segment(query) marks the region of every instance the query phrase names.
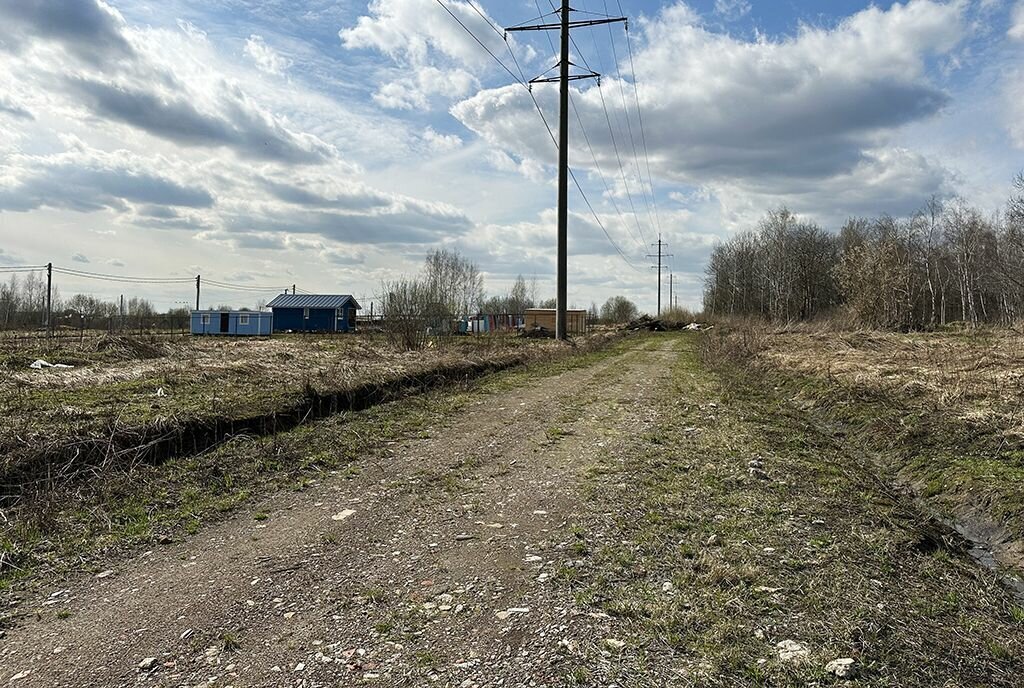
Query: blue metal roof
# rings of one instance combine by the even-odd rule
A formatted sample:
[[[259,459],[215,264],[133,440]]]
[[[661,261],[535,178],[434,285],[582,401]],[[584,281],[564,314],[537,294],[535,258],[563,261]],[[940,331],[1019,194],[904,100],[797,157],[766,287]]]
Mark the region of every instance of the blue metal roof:
[[[272,308],[320,308],[329,309],[342,308],[350,303],[358,310],[362,310],[360,306],[351,295],[284,294],[280,294],[266,305]]]

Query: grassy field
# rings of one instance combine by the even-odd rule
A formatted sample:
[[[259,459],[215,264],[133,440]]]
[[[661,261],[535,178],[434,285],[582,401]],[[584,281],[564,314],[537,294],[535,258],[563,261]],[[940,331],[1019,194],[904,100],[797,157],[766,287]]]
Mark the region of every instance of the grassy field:
[[[558,571],[558,580],[572,591],[578,603],[625,625],[626,647],[607,649],[628,656],[617,682],[627,686],[636,671],[665,678],[655,685],[706,686],[1020,686],[1024,607],[1002,588],[995,574],[977,565],[947,532],[881,478],[878,467],[794,403],[788,389],[751,374],[741,361],[702,358],[696,334],[675,339],[680,353],[671,388],[655,404],[663,421],[639,440],[639,447],[625,462],[602,456],[589,475],[586,493],[591,516],[575,525],[574,562]],[[593,685],[590,669],[579,669],[574,685]]]
[[[1024,336],[1011,329],[902,334],[898,333],[823,331],[772,331],[765,329],[725,328],[706,341],[710,359],[741,363],[747,372],[762,376],[780,387],[795,408],[842,433],[848,442],[869,452],[883,474],[908,487],[938,514],[956,524],[965,534],[990,546],[1004,563],[1024,568]]]
[[[0,430],[0,482],[10,487],[31,482],[40,459],[47,465],[46,473],[57,476],[89,464],[146,460],[148,454],[164,455],[156,445],[161,442],[185,446],[196,436],[247,430],[244,422],[292,412],[305,413],[313,400],[337,404],[360,401],[346,398],[368,388],[385,387],[436,373],[442,378],[483,367],[497,368],[544,359],[560,349],[554,342],[504,337],[459,338],[416,352],[394,350],[381,339],[368,336],[309,337],[282,336],[269,339],[188,338],[155,340],[101,337],[53,351],[12,348],[0,353],[5,374],[0,379],[0,413],[6,418]],[[37,358],[74,367],[30,369],[29,364]]]
[[[396,351],[372,337],[276,337],[271,340],[199,338],[156,343],[133,340],[98,341],[81,350],[8,354],[7,367],[15,369],[0,385],[0,404],[10,420],[2,431],[9,450],[4,460],[7,469],[57,447],[80,447],[89,437],[104,442],[117,434],[128,444],[154,426],[165,432],[174,424],[218,422],[287,410],[311,393],[343,392],[368,383],[384,384],[423,372],[474,369],[481,373],[529,363],[537,375],[567,365],[582,365],[603,353],[618,337],[598,333],[569,347],[552,341],[499,337],[461,338],[418,352]],[[77,473],[64,468],[64,477],[47,473],[34,485],[8,485],[0,515],[0,588],[34,577],[89,567],[94,555],[198,532],[202,524],[229,513],[253,497],[282,489],[302,489],[313,481],[343,472],[354,457],[372,454],[397,438],[415,436],[428,421],[437,422],[461,406],[470,375],[444,379],[436,391],[357,411],[341,411],[275,434],[232,432],[202,451],[184,451],[160,461],[123,460],[84,464]],[[76,366],[70,369],[25,370],[35,353]]]

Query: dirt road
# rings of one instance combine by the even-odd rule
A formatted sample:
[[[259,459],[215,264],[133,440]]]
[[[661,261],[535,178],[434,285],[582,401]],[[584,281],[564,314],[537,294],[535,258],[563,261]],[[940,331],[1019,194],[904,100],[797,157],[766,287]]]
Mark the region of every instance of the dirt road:
[[[694,357],[691,337],[635,339],[617,355],[549,377],[523,375],[474,391],[457,415],[302,491],[282,493],[190,538],[47,589],[28,606],[38,611],[0,638],[0,684],[20,686],[322,686],[803,685],[841,681],[827,661],[850,658],[848,679],[863,685],[931,685],[938,674],[951,685],[1019,685],[1022,614],[1008,594],[966,558],[918,546],[916,516],[843,466],[849,458],[840,446],[798,440],[784,427],[768,433],[754,417],[778,401],[731,399]],[[328,432],[337,427],[325,422],[306,432]],[[766,445],[772,458],[753,458]]]
[[[562,675],[566,647],[590,637],[612,635],[608,621],[578,609],[567,592],[555,589],[552,578],[569,557],[574,538],[567,525],[577,517],[579,479],[596,454],[627,451],[630,438],[653,421],[647,399],[670,374],[671,350],[632,351],[590,367],[526,383],[522,388],[484,395],[446,426],[392,448],[391,458],[355,466],[356,472],[297,493],[279,495],[254,510],[263,521],[246,512],[183,543],[150,551],[116,566],[108,577],[79,580],[39,601],[40,617],[9,632],[0,651],[0,680],[21,686],[192,685],[216,678],[216,685],[260,686],[353,684],[374,679],[384,685],[417,685],[436,678],[443,684],[493,684],[497,675],[508,685],[552,683]]]

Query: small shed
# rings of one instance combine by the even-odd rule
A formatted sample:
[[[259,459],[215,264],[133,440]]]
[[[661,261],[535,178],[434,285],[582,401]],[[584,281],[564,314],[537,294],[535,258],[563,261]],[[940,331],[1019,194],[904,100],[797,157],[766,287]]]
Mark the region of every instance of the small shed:
[[[356,327],[356,316],[361,307],[351,295],[281,294],[272,300],[268,305],[273,311],[273,327],[276,332],[288,331],[303,332],[353,332]]]
[[[191,334],[196,335],[262,336],[271,336],[272,328],[273,314],[269,312],[245,311],[225,311],[203,310],[191,312]]]
[[[542,327],[552,332],[556,331],[556,309],[531,308],[525,310],[525,329],[530,330]],[[567,334],[586,334],[588,325],[588,314],[586,310],[575,310],[569,309],[566,314],[566,326]]]

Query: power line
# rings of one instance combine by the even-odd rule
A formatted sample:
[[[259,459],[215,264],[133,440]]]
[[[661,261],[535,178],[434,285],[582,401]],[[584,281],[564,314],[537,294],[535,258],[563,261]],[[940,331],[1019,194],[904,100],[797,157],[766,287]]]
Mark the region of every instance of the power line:
[[[495,55],[451,9],[440,0],[435,0],[487,53],[497,63],[519,84],[526,89],[555,147],[559,149],[559,143],[536,97],[533,93],[522,69],[507,39],[506,35],[498,31],[494,26],[474,3],[469,2],[470,7],[482,17],[489,26],[505,39],[506,47],[522,77],[517,77],[507,65]],[[570,168],[568,171],[584,201],[594,217],[596,222],[616,251],[631,268],[637,269],[628,259],[625,254],[610,235],[573,172]],[[521,27],[521,24],[508,29]]]
[[[642,197],[652,222],[654,219],[644,186],[643,177],[640,169],[639,156],[634,137],[630,120],[628,107],[626,101],[625,90],[621,83],[623,82],[613,35],[609,24],[609,34],[614,65],[622,103],[624,117],[629,138],[634,155],[634,161],[638,179],[640,180]],[[607,0],[602,0],[606,12],[608,11],[607,4]]]
[[[595,168],[607,192],[609,198],[616,213],[622,221],[623,225],[628,227],[628,223],[619,208],[609,183],[606,178],[602,170],[589,136],[587,132],[574,99],[570,96],[570,102],[587,146],[594,161]],[[636,235],[632,235],[634,239],[638,242],[642,249],[646,248],[642,239]]]
[[[0,267],[0,273],[21,273],[38,272],[46,270],[46,265],[41,266],[12,266]]]
[[[466,25],[442,0],[434,0],[481,46],[506,72],[511,75],[513,79],[522,84],[516,75],[499,59],[493,53]],[[471,6],[475,7],[470,3]]]
[[[662,230],[651,168],[649,152],[646,140],[645,130],[640,103],[631,39],[628,24],[625,29],[628,53],[639,124],[643,149],[650,188],[651,198],[654,209],[656,225],[660,234]],[[621,14],[622,9],[620,0],[616,0]]]
[[[613,127],[611,122],[611,118],[600,80],[598,80],[598,90],[610,137],[624,189],[637,230],[640,234],[642,243],[646,249],[647,239],[639,220],[639,216],[633,201],[633,195],[629,185]],[[602,54],[598,46],[595,34],[596,29],[592,29],[590,35],[598,61],[599,69],[604,70]],[[616,122],[618,125],[618,119],[616,115]]]
[[[104,273],[97,273],[69,268],[59,267],[55,265],[53,268],[53,272],[80,278],[114,282],[150,284],[173,284],[190,282],[195,278],[189,277],[168,277],[164,278],[115,275]]]

